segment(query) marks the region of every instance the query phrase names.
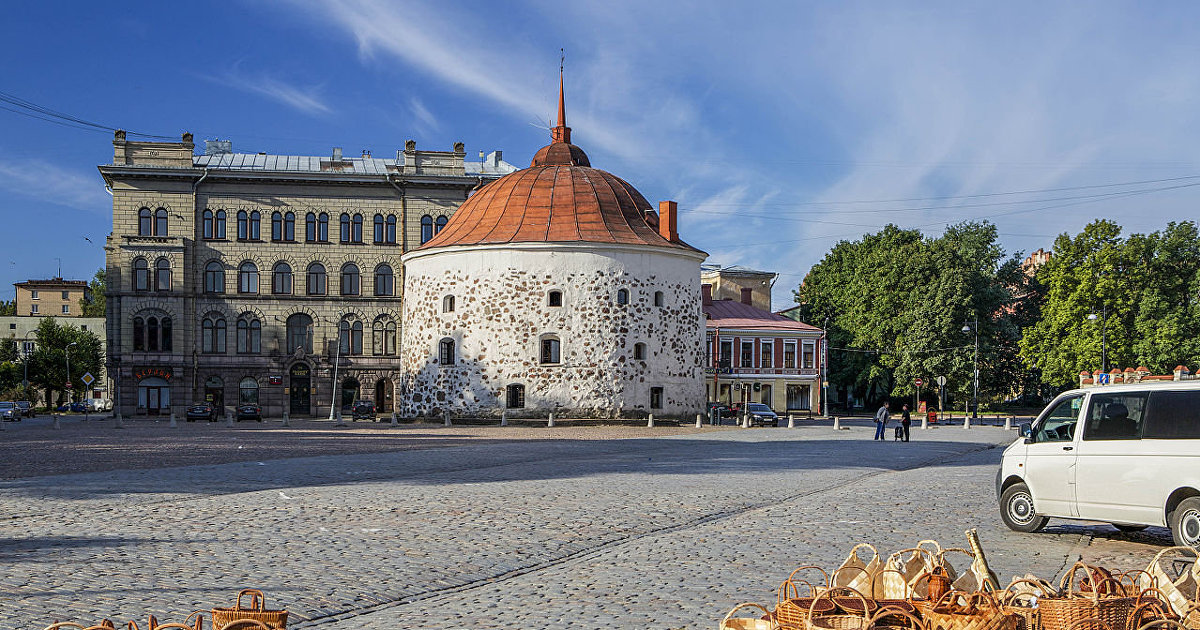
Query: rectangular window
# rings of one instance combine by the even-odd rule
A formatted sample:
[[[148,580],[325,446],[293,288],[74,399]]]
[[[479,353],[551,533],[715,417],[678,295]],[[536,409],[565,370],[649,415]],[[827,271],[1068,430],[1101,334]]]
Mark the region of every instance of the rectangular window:
[[[815,344],[806,340],[803,344],[802,363],[802,368],[807,369],[814,369],[815,353]]]
[[[1200,439],[1200,391],[1157,391],[1150,394],[1148,404],[1145,412],[1143,438],[1150,439]]]
[[[23,354],[28,355],[33,353],[35,348],[35,342],[30,341],[26,341],[22,343],[23,350]]]
[[[774,354],[773,356],[774,345],[772,340],[760,340],[760,368],[769,369],[774,367]]]
[[[31,299],[36,300],[40,299],[39,296],[39,291],[37,290],[31,290]]]
[[[32,305],[31,306],[31,314],[38,314],[39,312],[39,306],[40,305],[34,304]]]
[[[723,340],[720,344],[720,348],[719,367],[728,368],[732,366],[733,345],[731,340]]]
[[[64,304],[61,306],[62,314],[69,314],[70,312],[69,304]]]
[[[62,291],[61,294],[61,299],[66,300],[70,299],[69,298],[69,292],[67,291]]]
[[[1091,398],[1083,436],[1083,440],[1139,439],[1147,395],[1143,393],[1131,393],[1129,394],[1094,394]]]
[[[650,409],[661,409],[663,406],[663,387],[650,387]]]
[[[753,367],[753,347],[754,345],[752,341],[742,341],[741,344],[740,367],[745,368],[749,368]]]
[[[784,346],[784,363],[783,367],[789,369],[795,369],[797,366],[796,345],[796,341],[785,341]]]

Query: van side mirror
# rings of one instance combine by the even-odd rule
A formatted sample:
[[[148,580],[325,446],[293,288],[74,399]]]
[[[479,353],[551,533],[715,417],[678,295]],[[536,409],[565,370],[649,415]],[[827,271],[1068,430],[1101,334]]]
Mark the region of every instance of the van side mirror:
[[[1032,437],[1032,432],[1030,424],[1020,424],[1019,427],[1019,434],[1020,436],[1028,439]]]

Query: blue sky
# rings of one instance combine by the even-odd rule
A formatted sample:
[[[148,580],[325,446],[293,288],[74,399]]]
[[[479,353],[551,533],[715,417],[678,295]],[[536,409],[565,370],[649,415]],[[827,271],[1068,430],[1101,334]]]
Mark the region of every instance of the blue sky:
[[[937,233],[948,223],[987,218],[997,223],[1008,251],[1032,251],[1098,217],[1110,217],[1131,231],[1155,231],[1171,220],[1196,219],[1200,187],[1200,39],[1196,35],[1200,6],[1192,3],[1022,2],[633,2],[423,3],[297,0],[276,2],[15,3],[8,7],[0,31],[5,49],[0,91],[97,123],[152,134],[232,139],[235,151],[324,156],[334,146],[388,156],[412,137],[421,148],[446,149],[463,140],[469,158],[496,149],[520,167],[548,140],[547,122],[555,115],[559,48],[565,48],[568,122],[593,164],[629,180],[650,200],[680,201],[682,235],[717,263],[777,270],[776,309],[790,304],[790,291],[837,240],[856,238],[889,222]],[[65,278],[89,278],[103,263],[103,242],[111,227],[111,203],[95,167],[111,160],[111,133],[59,126],[0,109],[0,210],[4,215],[3,283],[54,276],[60,260]]]

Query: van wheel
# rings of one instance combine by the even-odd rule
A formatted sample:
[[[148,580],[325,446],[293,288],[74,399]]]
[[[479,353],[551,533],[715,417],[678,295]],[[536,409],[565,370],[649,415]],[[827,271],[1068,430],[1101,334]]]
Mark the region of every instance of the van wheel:
[[[1030,533],[1039,531],[1046,525],[1048,518],[1036,514],[1031,494],[1027,486],[1022,483],[1017,483],[1005,490],[1001,497],[1001,516],[1006,526],[1015,531]]]
[[[1200,548],[1200,497],[1193,497],[1183,500],[1172,513],[1170,519],[1170,527],[1176,546],[1189,546],[1195,548]]]

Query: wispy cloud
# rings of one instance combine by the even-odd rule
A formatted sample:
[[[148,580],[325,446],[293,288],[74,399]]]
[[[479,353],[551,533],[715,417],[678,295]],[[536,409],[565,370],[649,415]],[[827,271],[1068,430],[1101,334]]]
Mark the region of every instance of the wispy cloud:
[[[204,77],[211,81],[246,92],[261,95],[292,108],[311,115],[328,114],[333,110],[320,98],[321,86],[300,87],[264,74],[250,74],[243,71],[238,63],[228,71],[219,75]]]
[[[86,174],[65,169],[43,160],[35,159],[23,159],[19,161],[0,160],[0,189],[45,202],[104,215],[111,215],[112,204],[96,172]]]
[[[424,133],[433,132],[439,130],[439,124],[437,119],[424,105],[420,99],[414,96],[409,99],[409,108],[418,130]]]

